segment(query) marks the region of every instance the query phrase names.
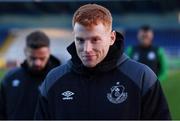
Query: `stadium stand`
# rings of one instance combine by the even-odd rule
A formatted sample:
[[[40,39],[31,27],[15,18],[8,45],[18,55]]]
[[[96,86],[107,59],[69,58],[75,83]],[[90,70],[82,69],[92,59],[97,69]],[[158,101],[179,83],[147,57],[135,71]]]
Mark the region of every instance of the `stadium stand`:
[[[7,37],[9,32],[7,28],[0,28],[0,47],[2,45]]]
[[[176,30],[169,29],[167,30],[155,30],[154,32],[155,34],[154,41],[153,41],[155,45],[163,47],[168,54],[168,55],[175,56],[179,56],[180,58],[180,47],[179,49],[180,45],[180,30],[176,29]],[[126,48],[129,45],[136,45],[138,41],[137,38],[137,30],[127,30],[125,33],[126,40],[125,42]]]

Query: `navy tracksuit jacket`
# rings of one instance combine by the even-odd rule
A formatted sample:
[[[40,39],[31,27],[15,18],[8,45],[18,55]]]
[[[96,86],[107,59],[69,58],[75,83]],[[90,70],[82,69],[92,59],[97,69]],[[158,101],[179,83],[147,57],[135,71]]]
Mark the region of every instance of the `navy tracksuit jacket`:
[[[59,65],[60,65],[60,61],[58,59],[51,55],[45,69],[38,73],[33,71],[28,66],[27,61],[23,61],[25,62],[19,67],[11,70],[6,74],[1,83],[0,88],[0,119],[17,120],[21,119],[26,120],[33,119],[38,97],[39,95],[39,89],[38,89],[40,85],[43,81],[48,72],[53,68]]]
[[[40,95],[35,115],[35,119],[171,119],[167,103],[159,82],[156,76],[152,70],[146,66],[130,59],[123,53],[123,37],[117,32],[117,38],[113,46],[111,46],[107,56],[103,61],[94,68],[90,69],[83,66],[81,62],[76,53],[75,47],[74,43],[69,46],[68,50],[72,57],[72,59],[67,62],[67,64],[60,66],[52,70],[48,75],[43,83],[41,87],[41,95]]]

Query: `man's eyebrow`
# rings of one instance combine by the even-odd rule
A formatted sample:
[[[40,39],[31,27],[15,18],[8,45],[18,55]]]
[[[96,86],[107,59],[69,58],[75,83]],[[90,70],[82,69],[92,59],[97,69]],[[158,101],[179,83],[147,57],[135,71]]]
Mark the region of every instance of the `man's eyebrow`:
[[[96,39],[100,39],[100,37],[98,36],[94,36],[91,38]]]
[[[81,37],[74,37],[77,39],[84,39]]]
[[[86,38],[78,37],[74,37],[79,40],[81,39],[83,40],[94,39],[100,39],[100,37],[98,36],[91,36],[93,37]]]

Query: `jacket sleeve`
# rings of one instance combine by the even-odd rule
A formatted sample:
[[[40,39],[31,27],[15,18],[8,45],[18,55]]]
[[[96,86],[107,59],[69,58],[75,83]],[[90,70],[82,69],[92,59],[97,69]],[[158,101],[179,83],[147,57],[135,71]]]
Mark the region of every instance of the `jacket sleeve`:
[[[37,104],[35,113],[34,118],[35,119],[39,120],[48,119],[50,120],[51,117],[49,111],[50,111],[49,107],[50,107],[48,102],[47,89],[48,91],[47,87],[47,83],[46,82],[51,79],[49,77],[47,74],[47,76],[43,82],[39,89],[40,93],[39,95]]]
[[[49,72],[39,89],[40,91],[40,93],[36,109],[34,119],[42,119],[40,120],[46,119],[51,120],[49,119],[54,119],[54,115],[52,107],[53,104],[51,103],[54,102],[50,99],[52,99],[50,95],[49,90],[58,79],[67,72],[68,68],[68,66],[64,65],[60,65],[62,66],[53,69]]]
[[[153,120],[151,119],[162,120],[170,120],[171,118],[171,117],[168,106],[165,96],[161,87],[160,83],[157,79],[157,78],[153,72],[148,68],[147,68],[145,73],[144,76],[144,83],[142,100],[141,109],[141,118],[144,119]]]
[[[165,53],[163,49],[164,48],[159,48],[158,51],[159,67],[158,77],[160,81],[163,81],[167,79],[167,75],[168,71],[167,73],[168,69],[167,58],[166,59]]]
[[[46,98],[41,95],[40,94],[36,108],[34,119],[39,120],[41,120],[46,119],[46,120],[50,119],[50,117],[48,111],[49,111],[48,108],[48,103],[46,99]]]
[[[1,119],[6,119],[6,110],[5,105],[6,107],[5,94],[5,88],[4,81],[6,80],[2,79],[4,80],[1,80],[0,85],[0,119],[3,120]]]
[[[131,58],[132,58],[133,47],[132,46],[128,46],[130,47],[127,47],[126,51],[125,51],[127,55]]]

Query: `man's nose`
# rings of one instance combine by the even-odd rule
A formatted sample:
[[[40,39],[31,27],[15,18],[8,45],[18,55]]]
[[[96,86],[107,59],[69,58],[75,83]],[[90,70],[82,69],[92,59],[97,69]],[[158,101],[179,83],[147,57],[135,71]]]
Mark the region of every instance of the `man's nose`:
[[[37,58],[34,62],[35,67],[36,66],[40,66],[41,65],[41,61],[38,59]]]
[[[84,44],[84,50],[85,52],[89,52],[92,51],[92,44],[88,41],[87,40]]]

